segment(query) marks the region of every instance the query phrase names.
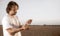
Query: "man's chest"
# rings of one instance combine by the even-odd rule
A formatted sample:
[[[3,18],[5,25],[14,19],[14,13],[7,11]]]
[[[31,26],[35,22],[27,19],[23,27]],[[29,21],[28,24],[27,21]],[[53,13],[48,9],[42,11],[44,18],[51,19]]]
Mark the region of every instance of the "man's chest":
[[[12,27],[18,28],[20,24],[19,20],[16,18],[9,18],[9,22]]]

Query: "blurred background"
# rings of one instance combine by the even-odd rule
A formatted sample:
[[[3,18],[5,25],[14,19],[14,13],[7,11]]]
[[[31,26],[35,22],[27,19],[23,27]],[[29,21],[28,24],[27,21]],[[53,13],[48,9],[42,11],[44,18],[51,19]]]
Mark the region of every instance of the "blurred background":
[[[31,29],[20,32],[22,33],[22,36],[60,36],[60,0],[0,0],[0,36],[3,36],[3,29],[1,25],[2,25],[1,22],[4,16],[7,14],[6,11],[7,4],[11,1],[15,1],[19,6],[19,10],[16,12],[18,12],[17,15],[18,16],[21,23],[24,24],[28,19],[32,19],[33,21],[31,25],[30,24],[30,28]]]
[[[6,15],[6,7],[9,1],[14,1],[18,3],[19,7],[19,9],[17,15],[18,16],[21,23],[25,23],[28,19],[32,19],[33,21],[31,25],[46,25],[44,24],[49,25],[60,25],[60,0],[0,0],[0,24],[1,26],[1,22],[4,15]]]

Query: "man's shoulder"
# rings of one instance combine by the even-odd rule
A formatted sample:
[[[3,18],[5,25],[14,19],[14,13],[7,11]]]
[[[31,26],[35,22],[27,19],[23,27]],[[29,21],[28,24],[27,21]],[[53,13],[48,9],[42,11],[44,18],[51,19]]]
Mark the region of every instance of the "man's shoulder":
[[[8,18],[7,14],[6,16],[5,14],[2,19],[3,20],[7,20]]]
[[[2,25],[5,24],[5,23],[8,19],[7,15],[4,15],[2,19]]]

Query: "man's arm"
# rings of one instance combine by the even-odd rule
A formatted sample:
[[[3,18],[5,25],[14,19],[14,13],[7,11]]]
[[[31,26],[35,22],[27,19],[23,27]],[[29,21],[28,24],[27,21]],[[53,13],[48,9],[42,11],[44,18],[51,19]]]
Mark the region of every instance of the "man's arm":
[[[18,32],[24,30],[26,28],[16,28],[18,29],[11,28],[7,28],[9,29],[5,29],[12,35],[13,35]]]
[[[29,20],[25,23],[26,24],[22,26],[22,25],[18,28],[16,29],[12,28],[8,28],[7,31],[12,35],[13,35],[18,32],[23,30],[27,30],[25,29],[29,28],[29,24],[31,24],[32,20],[31,19]]]

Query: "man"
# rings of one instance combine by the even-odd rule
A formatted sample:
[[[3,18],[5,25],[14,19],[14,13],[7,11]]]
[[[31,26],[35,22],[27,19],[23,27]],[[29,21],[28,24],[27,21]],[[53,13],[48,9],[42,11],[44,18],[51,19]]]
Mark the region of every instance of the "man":
[[[21,32],[22,30],[26,30],[28,27],[29,24],[31,24],[32,20],[30,19],[25,23],[25,25],[21,26],[20,22],[19,21],[18,17],[16,16],[16,14],[19,7],[17,3],[13,1],[10,1],[7,6],[6,11],[7,12],[7,15],[5,16],[4,17],[2,21],[2,26],[3,26],[3,36],[21,36]],[[21,26],[21,27],[20,27]]]

